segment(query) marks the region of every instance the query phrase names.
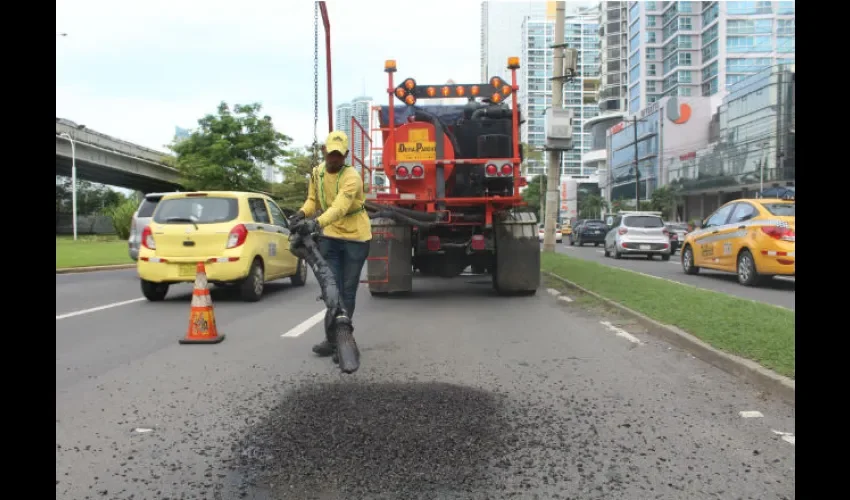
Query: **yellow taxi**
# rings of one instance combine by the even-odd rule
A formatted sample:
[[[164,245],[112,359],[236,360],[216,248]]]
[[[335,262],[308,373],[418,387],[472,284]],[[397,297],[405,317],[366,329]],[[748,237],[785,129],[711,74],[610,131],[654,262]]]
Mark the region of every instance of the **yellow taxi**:
[[[572,229],[570,223],[565,224],[567,225],[562,226],[561,231],[562,237],[567,237],[572,233]]]
[[[739,284],[746,286],[756,286],[772,276],[795,276],[795,200],[774,199],[739,199],[725,204],[704,220],[700,228],[687,234],[682,245],[681,260],[684,272],[688,274],[697,274],[700,268],[737,273]]]
[[[260,193],[211,191],[172,193],[163,196],[154,212],[150,223],[142,231],[137,269],[143,294],[151,302],[165,299],[170,284],[191,282],[195,281],[197,262],[204,262],[208,281],[216,285],[237,287],[244,301],[260,301],[266,282],[289,277],[294,286],[303,286],[308,278],[307,263],[290,253],[288,222],[283,212],[271,198]]]

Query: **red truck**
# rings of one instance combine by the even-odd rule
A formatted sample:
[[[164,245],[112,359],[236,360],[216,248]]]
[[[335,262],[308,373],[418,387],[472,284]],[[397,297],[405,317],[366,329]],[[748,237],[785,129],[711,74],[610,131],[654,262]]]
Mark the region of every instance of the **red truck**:
[[[352,163],[362,171],[368,199],[366,206],[372,220],[373,235],[365,280],[373,296],[411,292],[415,270],[424,275],[451,277],[460,275],[469,267],[476,274],[490,273],[495,290],[501,294],[531,295],[535,293],[540,283],[540,251],[535,214],[526,210],[519,189],[527,184],[520,170],[523,154],[519,140],[520,111],[517,100],[519,57],[508,58],[509,82],[496,75],[484,83],[431,85],[419,83],[412,77],[395,84],[396,61],[385,61],[388,84],[389,104],[375,108],[382,144],[371,149],[383,151],[382,170],[388,180],[388,189],[376,192],[372,178],[375,170],[368,160],[352,155]],[[352,117],[352,150],[371,142],[370,133]],[[430,99],[467,99],[466,105],[420,105]]]

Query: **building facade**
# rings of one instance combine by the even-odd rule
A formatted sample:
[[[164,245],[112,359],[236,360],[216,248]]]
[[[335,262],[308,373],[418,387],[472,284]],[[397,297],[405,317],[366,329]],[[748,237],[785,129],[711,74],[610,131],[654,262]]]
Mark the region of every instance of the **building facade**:
[[[598,12],[594,10],[580,10],[566,13],[564,42],[578,51],[577,76],[564,84],[563,107],[572,110],[575,120],[573,135],[574,148],[562,154],[561,177],[576,175],[588,175],[596,173],[582,168],[582,154],[591,148],[590,137],[583,132],[581,124],[599,114],[597,99],[599,85],[600,41],[598,34],[599,20]],[[524,66],[521,72],[519,100],[525,112],[526,122],[522,125],[521,134],[523,142],[536,149],[542,148],[545,142],[545,111],[551,104],[553,66],[554,12],[553,17],[544,19],[527,17],[522,21],[522,58]],[[543,161],[529,161],[527,174],[532,177],[546,172],[545,158]]]
[[[633,207],[638,193],[641,200],[647,200],[655,189],[666,184],[668,179],[670,157],[705,147],[711,142],[710,131],[713,111],[718,106],[710,97],[664,97],[638,113],[636,117],[636,127],[631,119],[623,121],[606,131],[607,155],[609,163],[606,198],[610,201],[620,200]]]
[[[724,99],[713,121],[717,126],[717,139],[708,147],[678,151],[672,155],[668,164],[669,182],[682,196],[679,211],[683,220],[700,220],[724,203],[738,198],[754,196],[765,188],[795,185],[795,65],[778,65],[763,70],[734,85]]]
[[[749,75],[776,64],[793,63],[795,56],[795,6],[793,1],[680,1],[674,2],[648,1],[636,2],[629,2],[628,15],[628,111],[633,114],[665,97],[674,96],[687,97],[723,95],[727,88]]]

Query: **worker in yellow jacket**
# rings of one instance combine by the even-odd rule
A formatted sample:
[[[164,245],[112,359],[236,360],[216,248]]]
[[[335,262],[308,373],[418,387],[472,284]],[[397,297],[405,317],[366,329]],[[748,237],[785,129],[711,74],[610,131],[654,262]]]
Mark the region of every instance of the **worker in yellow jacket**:
[[[319,240],[319,251],[332,269],[339,288],[341,297],[349,317],[353,318],[356,294],[359,286],[361,272],[369,253],[370,241],[372,237],[370,220],[365,208],[365,198],[362,180],[356,169],[345,163],[349,150],[348,136],[343,131],[333,131],[328,136],[322,149],[325,161],[313,169],[307,199],[301,208],[291,219],[291,231],[304,234],[322,231]],[[320,356],[330,356],[336,353],[336,343],[326,321],[326,339],[313,347],[313,351]]]

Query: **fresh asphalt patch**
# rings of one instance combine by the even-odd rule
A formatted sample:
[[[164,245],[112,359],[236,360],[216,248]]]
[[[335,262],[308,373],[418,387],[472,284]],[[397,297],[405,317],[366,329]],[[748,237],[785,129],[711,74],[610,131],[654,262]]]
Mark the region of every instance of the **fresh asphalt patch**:
[[[487,498],[518,498],[532,491],[555,495],[568,491],[584,491],[588,498],[602,498],[622,490],[635,444],[631,439],[614,438],[620,444],[601,443],[593,408],[585,402],[536,399],[520,401],[502,394],[465,386],[435,382],[365,382],[342,380],[338,382],[307,384],[285,393],[281,402],[237,439],[230,468],[241,481],[238,487],[240,497],[286,499],[407,499],[430,498],[452,499]],[[603,482],[604,475],[604,492],[588,485]]]

